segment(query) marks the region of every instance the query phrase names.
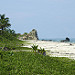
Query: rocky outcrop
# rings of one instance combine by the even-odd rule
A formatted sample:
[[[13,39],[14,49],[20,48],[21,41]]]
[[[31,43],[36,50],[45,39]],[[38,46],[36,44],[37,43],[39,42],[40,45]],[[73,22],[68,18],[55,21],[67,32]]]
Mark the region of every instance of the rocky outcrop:
[[[67,36],[65,40],[61,40],[61,42],[70,42],[70,40]]]
[[[37,32],[34,28],[30,33],[26,34],[21,37],[19,37],[19,40],[38,40],[38,37]]]

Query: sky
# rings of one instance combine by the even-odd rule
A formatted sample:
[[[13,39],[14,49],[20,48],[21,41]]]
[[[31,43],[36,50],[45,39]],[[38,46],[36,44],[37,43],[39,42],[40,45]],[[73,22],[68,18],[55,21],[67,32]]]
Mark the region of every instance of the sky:
[[[18,33],[24,34],[22,33],[26,32],[29,33],[32,29],[36,29],[38,33],[38,37],[42,39],[58,38],[63,38],[67,37],[71,38],[75,38],[75,0],[1,0],[0,3],[0,14],[5,14],[6,17],[10,17],[9,18],[11,25],[11,29],[15,30],[17,34]]]

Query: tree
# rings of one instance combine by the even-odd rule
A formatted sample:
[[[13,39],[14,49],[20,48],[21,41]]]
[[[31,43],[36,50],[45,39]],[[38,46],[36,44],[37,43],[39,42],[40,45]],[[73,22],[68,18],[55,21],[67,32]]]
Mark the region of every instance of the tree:
[[[0,13],[0,29],[3,30],[6,28],[10,27],[11,25],[9,22],[9,18],[7,16],[5,19],[5,14],[1,15]]]
[[[26,32],[22,35],[27,35],[29,33]]]

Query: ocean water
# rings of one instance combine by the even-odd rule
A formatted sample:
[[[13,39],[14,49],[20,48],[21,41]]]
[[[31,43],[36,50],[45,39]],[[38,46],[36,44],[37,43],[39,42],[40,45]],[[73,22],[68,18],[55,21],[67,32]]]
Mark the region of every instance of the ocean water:
[[[51,40],[55,42],[60,42],[62,40],[66,40],[63,38],[52,38],[50,39],[41,39],[39,40],[44,40],[48,41]],[[75,38],[70,38],[70,42],[68,43],[75,43]]]

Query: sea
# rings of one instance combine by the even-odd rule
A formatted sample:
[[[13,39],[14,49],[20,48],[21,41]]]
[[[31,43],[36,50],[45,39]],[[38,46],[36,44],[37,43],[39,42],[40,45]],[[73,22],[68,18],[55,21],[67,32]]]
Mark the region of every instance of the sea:
[[[51,41],[57,42],[61,42],[61,40],[66,40],[63,38],[52,38],[48,39],[46,38],[44,39],[38,39],[40,40]],[[70,38],[69,37],[70,41],[69,43],[75,43],[75,38]]]

